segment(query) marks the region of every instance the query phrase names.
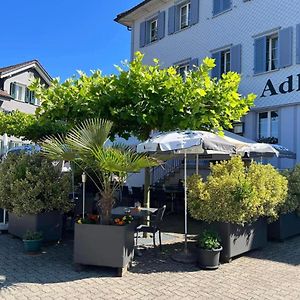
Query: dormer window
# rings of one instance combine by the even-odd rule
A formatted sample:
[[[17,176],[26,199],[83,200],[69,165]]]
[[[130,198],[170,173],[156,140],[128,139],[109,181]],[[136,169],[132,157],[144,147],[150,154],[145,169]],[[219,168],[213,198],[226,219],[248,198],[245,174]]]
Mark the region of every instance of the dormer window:
[[[15,100],[24,101],[25,97],[25,86],[22,85],[17,83],[11,83],[11,89],[10,93],[11,95]]]
[[[190,24],[190,17],[191,7],[190,3],[189,3],[182,5],[180,8],[180,29],[183,29],[189,26]]]
[[[156,19],[151,21],[150,22],[150,42],[153,42],[157,40],[158,38],[157,34],[158,32],[158,20]]]

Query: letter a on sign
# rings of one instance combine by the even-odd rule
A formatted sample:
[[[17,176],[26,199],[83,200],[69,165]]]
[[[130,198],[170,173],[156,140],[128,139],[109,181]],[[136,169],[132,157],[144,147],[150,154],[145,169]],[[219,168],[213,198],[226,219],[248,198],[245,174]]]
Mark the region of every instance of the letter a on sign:
[[[277,93],[275,88],[271,80],[272,79],[269,79],[266,84],[263,92],[261,96],[262,97],[266,97],[265,93],[268,92],[270,93],[270,96],[278,95],[278,93]]]

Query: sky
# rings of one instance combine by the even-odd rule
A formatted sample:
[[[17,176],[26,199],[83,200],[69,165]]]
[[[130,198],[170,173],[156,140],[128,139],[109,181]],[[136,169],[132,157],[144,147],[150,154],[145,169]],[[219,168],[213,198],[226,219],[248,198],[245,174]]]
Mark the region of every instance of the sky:
[[[49,1],[37,0],[1,0],[0,14],[2,27],[0,39],[0,67],[11,65],[34,59],[38,59],[52,77],[59,77],[63,80],[73,76],[78,69],[88,73],[92,70],[101,69],[105,75],[116,72],[113,65],[130,58],[130,33],[125,26],[114,22],[114,18],[120,13],[138,4],[141,0],[53,0]]]

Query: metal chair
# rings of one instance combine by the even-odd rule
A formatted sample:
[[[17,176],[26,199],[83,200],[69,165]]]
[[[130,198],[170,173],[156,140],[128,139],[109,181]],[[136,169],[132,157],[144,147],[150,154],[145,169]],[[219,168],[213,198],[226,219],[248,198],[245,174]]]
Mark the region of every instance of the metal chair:
[[[163,219],[164,214],[166,209],[166,205],[162,206],[164,207],[159,208],[157,212],[153,217],[154,217],[150,223],[150,226],[145,225],[141,225],[137,227],[135,232],[136,234],[136,247],[138,243],[138,236],[139,232],[148,233],[152,233],[153,235],[153,244],[155,249],[156,245],[155,236],[156,232],[159,232],[159,242],[160,250],[162,250],[161,236],[161,232],[160,225]]]

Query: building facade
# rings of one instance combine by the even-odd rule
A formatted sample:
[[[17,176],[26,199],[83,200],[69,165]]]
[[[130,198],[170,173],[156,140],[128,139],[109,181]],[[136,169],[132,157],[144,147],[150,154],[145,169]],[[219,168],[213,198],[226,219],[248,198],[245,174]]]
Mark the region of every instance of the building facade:
[[[164,68],[173,65],[178,66],[178,71],[183,74],[193,66],[200,63],[206,57],[213,57],[216,62],[216,67],[212,72],[212,76],[219,78],[224,73],[231,71],[239,72],[242,77],[240,88],[241,94],[255,93],[257,97],[255,105],[244,119],[243,130],[244,136],[256,140],[277,142],[297,153],[297,160],[277,159],[272,162],[280,168],[292,167],[296,162],[300,162],[300,21],[300,3],[296,0],[283,1],[277,0],[145,0],[135,7],[117,16],[116,21],[130,28],[132,56],[137,50],[145,54],[144,63],[152,65],[153,58],[158,58]]]
[[[24,113],[33,114],[40,103],[38,99],[36,99],[34,93],[27,88],[29,86],[34,78],[39,78],[43,84],[47,87],[50,85],[51,77],[37,60],[30,61],[10,66],[0,68],[0,110],[9,113],[17,110]],[[0,137],[0,153],[2,153],[13,147],[22,143],[21,140],[14,137],[9,137],[6,135]]]

